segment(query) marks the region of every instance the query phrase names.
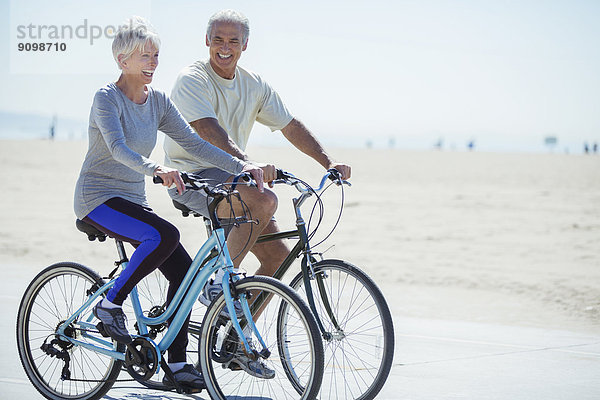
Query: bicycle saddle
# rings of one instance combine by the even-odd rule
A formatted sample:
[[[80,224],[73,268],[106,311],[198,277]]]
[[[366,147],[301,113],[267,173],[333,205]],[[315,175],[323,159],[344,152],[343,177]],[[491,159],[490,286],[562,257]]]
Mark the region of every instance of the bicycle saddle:
[[[99,230],[95,227],[77,218],[76,222],[76,226],[78,230],[84,233],[88,236],[88,240],[93,241],[97,239],[102,242],[106,240],[107,235]]]

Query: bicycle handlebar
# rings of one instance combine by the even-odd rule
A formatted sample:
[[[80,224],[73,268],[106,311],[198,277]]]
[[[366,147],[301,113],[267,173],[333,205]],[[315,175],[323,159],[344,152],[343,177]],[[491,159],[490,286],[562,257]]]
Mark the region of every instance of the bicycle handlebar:
[[[228,192],[222,189],[213,187],[208,184],[206,180],[201,178],[194,174],[183,171],[181,171],[180,174],[183,180],[186,185],[186,189],[197,190],[203,190],[208,196],[213,198],[226,196]],[[157,184],[161,184],[164,182],[160,176],[153,176],[153,183]]]
[[[208,184],[206,180],[192,173],[181,171],[180,173],[187,189],[196,190],[203,190],[209,197],[219,197],[226,196],[229,192],[220,188],[216,188]],[[292,174],[280,169],[276,169],[276,179],[271,183],[275,184],[284,183],[296,187],[297,191],[304,192],[309,190],[309,185]],[[322,191],[328,179],[340,186],[345,185],[352,186],[349,181],[341,179],[341,175],[339,171],[332,168],[323,176],[318,187],[312,190],[316,193]],[[235,190],[235,186],[241,181],[252,186],[256,186],[254,179],[249,173],[241,173],[234,178],[231,187],[231,191]],[[154,176],[152,181],[156,184],[162,184],[163,180],[158,176]]]
[[[221,201],[233,195],[237,195],[238,191],[235,191],[235,181],[228,189],[224,189],[220,186],[215,187],[209,184],[207,180],[200,177],[194,174],[183,171],[180,171],[181,177],[185,184],[186,189],[195,190],[202,190],[210,197],[214,199],[208,206],[208,212],[213,228],[215,229],[222,228],[216,211],[218,206]],[[156,184],[160,184],[164,181],[158,176],[154,176],[152,181]],[[235,178],[248,179],[244,176],[248,174],[244,174]]]
[[[273,182],[273,184],[284,183],[290,185],[295,186],[298,191],[303,192],[309,189],[298,186],[298,184],[302,184],[302,186],[308,186],[306,183],[297,178],[292,174],[277,168],[277,178]],[[322,178],[318,187],[312,190],[317,193],[322,191],[328,179],[334,182],[338,185],[346,185],[351,186],[350,182],[341,179],[341,175],[339,171],[333,168],[326,171],[327,172]]]

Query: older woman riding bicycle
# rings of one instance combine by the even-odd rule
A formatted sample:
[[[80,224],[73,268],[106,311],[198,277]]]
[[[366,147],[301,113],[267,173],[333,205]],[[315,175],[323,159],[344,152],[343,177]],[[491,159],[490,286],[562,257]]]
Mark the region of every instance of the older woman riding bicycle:
[[[125,316],[120,306],[137,283],[158,267],[170,282],[167,297],[168,303],[173,298],[192,261],[180,242],[177,228],[154,213],[149,207],[145,194],[144,176],[161,176],[165,186],[175,185],[180,194],[186,189],[178,171],[161,165],[148,158],[156,144],[158,129],[185,148],[193,156],[233,174],[249,172],[262,188],[263,172],[260,168],[235,158],[200,138],[184,119],[166,94],[150,86],[157,67],[160,43],[159,37],[150,24],[140,17],[134,17],[118,30],[112,45],[113,55],[121,71],[119,79],[100,88],[94,97],[89,120],[89,146],[75,189],[74,207],[77,217],[110,236],[132,244],[136,248],[129,263],[105,298],[95,306],[94,313],[103,323],[105,331],[118,342],[129,344],[131,337],[125,326]],[[170,347],[168,359],[169,366],[178,382],[199,389],[205,388],[203,378],[193,366],[186,363],[187,321]]]

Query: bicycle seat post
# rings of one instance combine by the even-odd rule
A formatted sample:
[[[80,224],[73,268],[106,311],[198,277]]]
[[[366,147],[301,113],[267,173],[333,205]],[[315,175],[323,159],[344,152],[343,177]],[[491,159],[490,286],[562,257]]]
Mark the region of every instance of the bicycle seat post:
[[[125,262],[128,262],[128,260],[124,246],[123,242],[120,240],[115,238],[115,242],[117,249],[119,257],[119,259],[116,263],[116,265],[120,265]]]

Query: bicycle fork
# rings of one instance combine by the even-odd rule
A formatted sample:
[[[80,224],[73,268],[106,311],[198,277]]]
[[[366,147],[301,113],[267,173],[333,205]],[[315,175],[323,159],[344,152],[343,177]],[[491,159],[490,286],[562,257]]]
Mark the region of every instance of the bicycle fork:
[[[304,253],[301,266],[308,304],[315,318],[324,340],[330,341],[333,339],[342,339],[345,335],[336,318],[332,308],[323,282],[324,278],[321,274],[316,275],[312,263],[312,254],[306,229],[306,225],[300,211],[300,207],[305,200],[309,197],[309,194],[304,194],[293,200],[296,216],[296,224],[300,238],[304,246]],[[313,279],[316,281],[321,301],[329,319],[335,329],[334,333],[327,331],[323,325],[320,315],[317,310],[311,283]]]
[[[236,293],[232,293],[230,283],[233,283],[237,276],[236,274],[232,274],[229,268],[226,268],[222,283],[223,290],[225,297],[226,307],[233,325],[244,346],[244,348],[247,354],[254,354],[255,351],[251,348],[241,326],[235,310],[234,300],[235,296],[239,299],[244,316],[250,328],[260,344],[262,349],[257,355],[264,359],[267,359],[271,353],[268,349],[254,322],[245,293],[238,294]]]

